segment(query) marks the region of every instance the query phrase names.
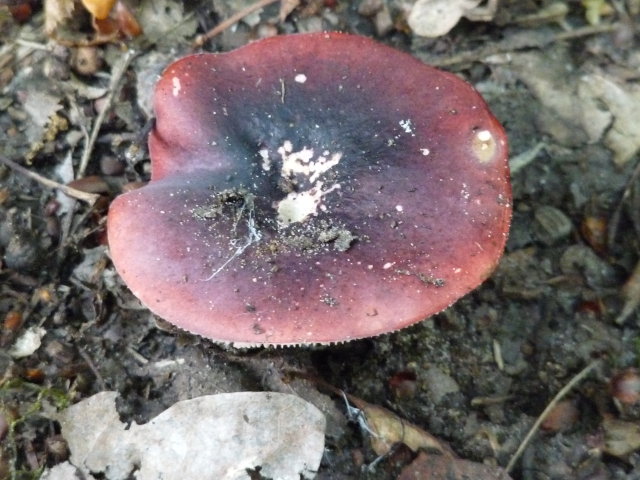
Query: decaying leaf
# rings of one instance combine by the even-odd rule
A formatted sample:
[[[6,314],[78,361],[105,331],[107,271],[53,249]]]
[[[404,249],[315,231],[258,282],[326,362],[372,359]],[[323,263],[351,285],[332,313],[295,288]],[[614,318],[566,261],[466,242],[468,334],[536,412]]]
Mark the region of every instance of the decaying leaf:
[[[61,95],[43,86],[40,81],[25,81],[23,90],[18,91],[18,97],[21,99],[24,110],[30,117],[32,126],[29,130],[29,137],[32,142],[40,140],[48,123],[55,113],[62,109],[61,100]]]
[[[45,22],[44,26],[45,32],[49,35],[53,34],[57,28],[73,15],[75,4],[74,0],[45,0],[44,5],[44,10]]]
[[[634,157],[640,150],[640,125],[638,121],[640,109],[640,87],[632,83],[622,83],[609,74],[603,71],[584,75],[580,80],[578,91],[579,104],[591,106],[594,111],[598,105],[603,105],[605,109],[612,117],[612,122],[604,137],[605,143],[614,153],[614,162],[618,165],[623,165]],[[589,112],[583,106],[585,126],[590,121]]]
[[[356,397],[350,395],[346,398],[357,407],[364,416],[365,430],[369,431],[373,450],[379,455],[385,455],[396,443],[402,443],[406,445],[413,451],[424,450],[435,451],[447,457],[454,457],[455,455],[448,445],[427,432],[399,417],[385,408],[368,403]]]
[[[137,12],[137,20],[142,27],[146,36],[150,41],[158,44],[174,46],[187,38],[191,38],[195,33],[197,26],[197,21],[194,15],[188,16],[185,15],[183,3],[170,0],[143,0]]]
[[[107,265],[107,261],[106,246],[99,246],[97,247],[85,249],[84,258],[73,270],[73,277],[86,284],[95,285],[98,281]]]
[[[101,474],[106,480],[125,480],[135,474],[137,480],[197,478],[223,480],[250,479],[247,469],[260,468],[260,475],[269,478],[297,480],[314,476],[323,454],[325,418],[315,407],[294,395],[266,392],[241,392],[204,396],[176,403],[146,424],[139,425],[134,423],[128,427],[120,421],[115,405],[117,392],[101,392],[65,410],[57,417],[71,452],[70,461],[90,479],[92,474]]]
[[[411,9],[407,19],[408,24],[415,35],[435,38],[447,34],[459,21],[463,17],[478,21],[488,21],[492,19],[497,5],[497,0],[489,0],[487,7],[478,7],[483,0],[418,0]]]
[[[603,141],[613,153],[613,160],[618,165],[623,165],[631,159],[640,151],[640,122],[637,121],[640,102],[640,88],[631,82],[623,83],[605,71],[596,71],[586,74],[581,74],[567,69],[566,65],[571,63],[569,51],[561,45],[549,51],[539,52],[509,53],[507,61],[512,72],[525,84],[541,105],[536,113],[541,128],[558,142],[567,146],[576,146]],[[490,61],[498,60],[497,56]]]
[[[397,480],[466,480],[470,479],[479,480],[510,480],[511,478],[502,468],[490,466],[465,460],[449,458],[441,455],[431,455],[421,452],[415,460],[409,465],[405,467]]]
[[[625,457],[636,450],[640,449],[640,424],[633,422],[628,422],[610,418],[605,418],[602,425],[604,430],[605,437],[604,442],[604,450],[607,454],[618,457]]]

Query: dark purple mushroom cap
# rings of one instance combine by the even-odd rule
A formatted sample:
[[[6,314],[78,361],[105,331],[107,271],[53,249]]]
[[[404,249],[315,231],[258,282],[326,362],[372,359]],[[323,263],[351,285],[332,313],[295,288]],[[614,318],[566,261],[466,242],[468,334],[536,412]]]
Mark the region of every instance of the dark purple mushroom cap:
[[[116,198],[108,215],[109,244],[115,267],[135,295],[154,313],[185,330],[219,341],[247,344],[299,344],[340,342],[397,330],[437,313],[479,285],[493,271],[504,248],[511,216],[511,197],[505,132],[476,91],[457,77],[430,67],[410,56],[363,37],[334,33],[276,36],[227,53],[193,55],[174,62],[164,73],[155,92],[156,125],[149,140],[153,180],[145,187]]]

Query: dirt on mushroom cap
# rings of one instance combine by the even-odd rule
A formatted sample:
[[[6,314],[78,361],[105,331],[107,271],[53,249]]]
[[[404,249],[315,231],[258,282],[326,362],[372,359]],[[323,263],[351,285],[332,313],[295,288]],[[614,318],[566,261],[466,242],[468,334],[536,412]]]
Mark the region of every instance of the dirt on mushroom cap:
[[[426,66],[410,56],[362,37],[339,34],[312,34],[269,38],[226,54],[204,54],[183,58],[167,68],[156,90],[157,124],[150,138],[153,178],[149,186],[116,199],[109,214],[109,240],[115,266],[134,293],[154,312],[181,327],[215,340],[251,344],[292,344],[342,341],[396,330],[438,312],[482,282],[493,270],[503,249],[512,212],[505,133],[474,89],[454,76]]]

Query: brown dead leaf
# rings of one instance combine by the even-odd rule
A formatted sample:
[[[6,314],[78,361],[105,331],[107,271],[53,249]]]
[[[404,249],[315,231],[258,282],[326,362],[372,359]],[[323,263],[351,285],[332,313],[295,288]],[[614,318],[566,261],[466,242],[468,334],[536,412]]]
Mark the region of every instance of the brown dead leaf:
[[[465,480],[469,479],[480,480],[510,480],[511,478],[502,468],[489,466],[469,461],[447,457],[440,455],[432,455],[421,452],[415,460],[409,465],[405,467],[398,478],[398,480]]]
[[[119,31],[128,38],[134,38],[142,34],[143,30],[130,8],[121,1],[117,1],[115,8],[115,16]]]
[[[385,455],[396,443],[403,443],[413,451],[424,450],[436,451],[449,458],[456,456],[448,445],[427,432],[399,417],[385,408],[368,403],[354,396],[348,395],[348,400],[361,410],[365,417],[368,428],[371,433],[371,446],[378,455]]]

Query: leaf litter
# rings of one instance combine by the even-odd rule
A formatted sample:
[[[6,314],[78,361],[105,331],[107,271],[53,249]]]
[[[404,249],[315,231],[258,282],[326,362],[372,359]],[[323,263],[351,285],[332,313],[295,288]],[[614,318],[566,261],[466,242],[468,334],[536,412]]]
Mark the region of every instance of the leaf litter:
[[[255,470],[265,477],[286,480],[310,479],[314,477],[324,450],[325,419],[321,412],[309,403],[294,395],[269,392],[242,392],[203,396],[178,402],[145,424],[125,424],[120,421],[116,406],[117,392],[104,391],[88,398],[70,407],[56,416],[71,452],[69,462],[88,478],[104,478],[108,480],[126,480],[134,473],[138,480],[191,478],[218,480],[242,480],[252,478],[250,472]],[[42,478],[57,479],[55,471]]]

